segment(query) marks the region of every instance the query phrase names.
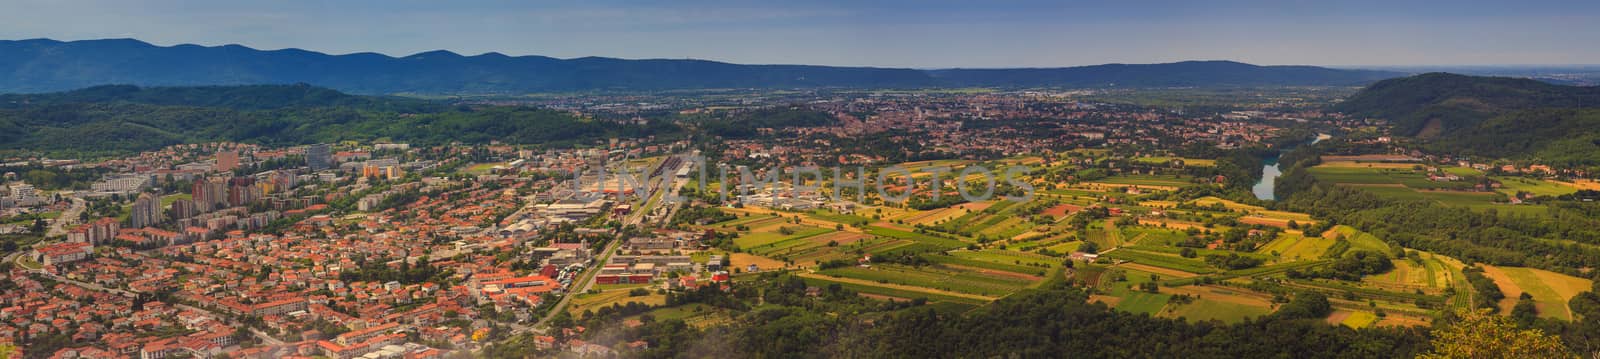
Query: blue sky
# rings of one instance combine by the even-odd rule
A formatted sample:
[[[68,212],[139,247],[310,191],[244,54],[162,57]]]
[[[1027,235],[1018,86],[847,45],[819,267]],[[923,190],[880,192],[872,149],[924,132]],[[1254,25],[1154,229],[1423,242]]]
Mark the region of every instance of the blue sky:
[[[376,52],[398,56],[440,48],[470,55],[487,52],[561,57],[696,58],[742,63],[788,63],[932,68],[955,67],[1041,67],[1115,63],[1145,63],[1200,59],[1227,59],[1262,64],[1395,65],[1597,64],[1600,54],[1600,1],[1167,1],[941,1],[606,1],[286,0],[252,1],[208,0],[8,0],[0,3],[0,39],[47,38],[66,40],[131,37],[162,45],[189,43],[215,45],[235,43],[261,49],[298,48],[331,53]]]

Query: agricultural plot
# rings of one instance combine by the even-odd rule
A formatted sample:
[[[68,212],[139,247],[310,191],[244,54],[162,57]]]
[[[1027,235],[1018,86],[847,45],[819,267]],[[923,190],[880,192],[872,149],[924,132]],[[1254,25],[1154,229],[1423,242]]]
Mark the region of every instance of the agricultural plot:
[[[1503,311],[1509,313],[1521,294],[1525,292],[1533,297],[1540,316],[1565,320],[1571,320],[1572,316],[1567,304],[1577,293],[1590,289],[1593,283],[1589,280],[1537,269],[1520,267],[1499,267],[1486,265],[1484,274],[1497,284],[1506,297],[1499,305]]]
[[[852,214],[840,213],[828,210],[816,210],[808,215],[821,220],[848,225],[851,225],[864,222],[869,223],[873,221],[871,218],[853,213]]]
[[[1414,189],[1470,189],[1473,184],[1465,181],[1431,181],[1426,173],[1408,168],[1370,168],[1317,166],[1309,169],[1311,174],[1321,180],[1335,183],[1353,185],[1398,185]]]
[[[1120,175],[1099,180],[1095,182],[1111,185],[1131,185],[1161,187],[1182,187],[1192,185],[1188,177],[1183,176],[1163,175]]]
[[[810,247],[803,251],[784,254],[786,258],[798,264],[808,266],[827,261],[839,259],[852,260],[860,257],[853,252],[857,249],[861,249],[866,253],[871,248],[880,244],[897,240],[871,237],[862,234],[847,232],[835,232],[828,234],[810,238],[811,241],[824,243],[820,246]],[[827,242],[835,242],[840,244],[834,246],[827,245]]]
[[[788,267],[783,261],[770,258],[744,253],[731,253],[728,258],[731,266],[736,270],[741,270],[751,265],[755,265],[762,270],[768,270]]]
[[[949,252],[951,256],[994,263],[1021,265],[1037,267],[1050,267],[1061,263],[1062,259],[1039,254],[993,249],[984,249],[986,250],[974,251],[961,250]]]
[[[1164,287],[1160,290],[1165,293],[1187,295],[1195,299],[1193,303],[1169,306],[1162,316],[1172,318],[1183,317],[1192,321],[1209,320],[1217,320],[1230,323],[1242,321],[1246,318],[1264,316],[1271,313],[1274,307],[1269,295],[1236,288],[1205,285],[1198,286]]]
[[[780,222],[765,225],[761,227],[751,228],[750,232],[733,240],[735,244],[744,249],[753,249],[771,246],[777,243],[793,239],[818,235],[832,231],[832,229],[824,228],[801,224],[785,223]]]
[[[987,274],[973,271],[926,267],[917,268],[888,264],[879,264],[869,268],[847,267],[825,270],[818,273],[830,276],[863,280],[881,283],[887,283],[988,296],[1003,296],[1026,287],[1031,281],[1011,276]]]
[[[1536,196],[1557,196],[1574,193],[1580,189],[1571,183],[1537,179],[1531,179],[1518,177],[1494,176],[1491,179],[1501,182],[1502,186],[1498,191],[1509,195],[1514,195],[1519,192],[1525,192],[1530,193]]]
[[[1213,273],[1217,271],[1198,259],[1183,258],[1179,256],[1124,248],[1103,253],[1102,257],[1127,261],[1186,272],[1200,274]]]
[[[1272,255],[1276,255],[1279,262],[1287,262],[1301,260],[1321,258],[1328,249],[1333,246],[1336,241],[1322,236],[1310,237],[1294,233],[1284,232],[1279,234],[1278,238],[1257,249],[1257,253]]]
[[[1169,246],[1187,239],[1188,235],[1181,231],[1142,226],[1124,226],[1119,228],[1128,245],[1154,245]]]
[[[1139,292],[1129,292],[1120,297],[1122,299],[1116,304],[1116,309],[1133,313],[1155,314],[1165,307],[1171,296],[1166,294]]]
[[[926,245],[937,250],[945,250],[963,247],[968,243],[957,240],[944,238],[908,231],[877,227],[869,227],[863,232],[869,235],[885,237],[906,240]]]
[[[990,261],[967,258],[949,255],[931,254],[926,254],[922,256],[932,262],[940,264],[1000,271],[1032,276],[1042,275],[1047,269],[1047,267],[1030,266],[1021,264],[1003,263],[996,261]]]
[[[1315,222],[1309,214],[1293,212],[1270,210],[1263,207],[1243,204],[1228,200],[1215,197],[1203,197],[1193,201],[1195,205],[1206,206],[1210,206],[1216,204],[1221,204],[1226,208],[1237,211],[1241,211],[1258,217],[1276,219],[1286,221],[1293,220],[1303,224],[1313,223]]]
[[[931,301],[971,304],[983,304],[995,298],[918,287],[874,282],[856,279],[840,278],[817,274],[803,273],[797,275],[812,286],[825,287],[831,284],[838,284],[847,289],[865,294],[885,297],[910,299],[925,298]]]
[[[1069,242],[1064,242],[1044,247],[1046,249],[1056,253],[1071,253],[1077,251],[1084,242],[1082,241],[1071,241]]]
[[[1431,181],[1423,174],[1409,169],[1395,168],[1372,168],[1342,167],[1322,165],[1309,169],[1319,180],[1357,187],[1383,197],[1405,200],[1426,200],[1448,205],[1466,207],[1481,211],[1493,208],[1503,212],[1512,212],[1528,214],[1542,213],[1543,206],[1507,206],[1494,203],[1497,196],[1494,192],[1482,192],[1460,191],[1472,188],[1472,184],[1464,181],[1444,182]],[[1532,193],[1555,195],[1576,192],[1575,185],[1561,182],[1543,181],[1506,177],[1497,177],[1506,186],[1498,191],[1511,195],[1520,190]],[[1474,175],[1476,170],[1445,166],[1444,171],[1452,173]]]
[[[635,302],[651,306],[657,306],[665,304],[666,296],[657,294],[652,291],[648,295],[635,297],[630,295],[630,289],[618,288],[608,290],[598,293],[587,293],[577,294],[566,309],[570,313],[576,315],[586,310],[591,310],[618,304],[625,304],[631,302]]]
[[[696,303],[694,304],[671,307],[657,308],[645,313],[659,320],[682,320],[687,324],[692,327],[701,329],[715,325],[725,324],[731,320],[731,315],[721,309],[703,304]],[[646,314],[628,318],[630,319],[638,319]]]
[[[1377,323],[1379,319],[1374,312],[1364,311],[1337,310],[1327,318],[1327,322],[1331,325],[1341,325],[1357,329],[1369,327]]]
[[[772,223],[783,222],[783,218],[765,215],[759,216],[753,215],[751,216],[741,217],[727,221],[714,223],[708,225],[705,227],[722,230],[731,230],[740,225],[744,225],[748,227],[757,227]]]
[[[908,215],[902,218],[907,224],[914,225],[935,225],[961,217],[970,213],[980,212],[990,207],[995,202],[989,201],[982,202],[965,203],[954,206],[926,211],[922,211]]]
[[[1107,269],[1106,273],[1122,273],[1120,281],[1112,281],[1102,280],[1100,286],[1105,289],[1108,295],[1115,298],[1114,307],[1119,310],[1135,313],[1156,314],[1167,305],[1171,295],[1162,293],[1151,293],[1132,289],[1141,283],[1151,282],[1150,273],[1124,268]]]
[[[1180,160],[1184,166],[1191,167],[1215,167],[1216,161],[1212,159],[1199,159],[1191,158],[1169,157],[1157,156],[1155,157],[1145,157],[1135,158],[1134,161],[1140,163],[1161,165],[1162,164],[1174,164],[1174,160]]]
[[[1173,318],[1185,318],[1190,321],[1205,321],[1214,320],[1229,323],[1237,323],[1249,318],[1257,318],[1269,314],[1273,311],[1267,307],[1206,299],[1201,299],[1194,302],[1176,307],[1162,313],[1163,316]]]
[[[1426,258],[1420,261],[1413,261],[1408,259],[1392,260],[1395,269],[1385,273],[1363,277],[1362,282],[1375,288],[1387,290],[1404,292],[1422,290],[1429,293],[1436,293],[1441,289],[1440,282],[1448,283],[1449,274],[1437,260],[1430,258]]]
[[[847,246],[861,240],[868,236],[858,233],[826,230],[820,233],[808,235],[798,235],[784,240],[750,248],[744,248],[747,252],[770,257],[779,256],[786,258],[793,258],[800,255],[806,255],[828,247]]]
[[[1337,225],[1329,231],[1324,233],[1323,237],[1328,239],[1341,238],[1349,242],[1352,249],[1359,249],[1383,252],[1387,254],[1390,249],[1387,243],[1370,234],[1348,226],[1342,225]]]

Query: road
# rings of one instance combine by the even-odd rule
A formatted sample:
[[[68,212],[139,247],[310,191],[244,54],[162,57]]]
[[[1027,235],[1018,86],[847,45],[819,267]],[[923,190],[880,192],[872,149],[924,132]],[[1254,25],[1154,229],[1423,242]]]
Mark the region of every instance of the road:
[[[532,326],[520,330],[531,330],[542,333],[543,329],[556,314],[562,311],[577,294],[584,293],[593,288],[596,277],[604,265],[618,249],[624,240],[619,238],[610,242],[599,255],[594,265],[584,271],[567,292],[551,309],[547,314]],[[675,195],[688,179],[675,179],[670,177],[653,183],[647,183],[644,187],[650,189],[643,203],[648,204],[653,202],[659,205],[669,205],[674,207],[679,203],[670,203],[664,200],[653,200],[668,193]],[[639,208],[627,216],[622,222],[623,227],[642,225],[647,215],[654,208]],[[689,161],[683,161],[680,166],[689,166]],[[677,169],[669,169],[666,173],[673,173]],[[669,187],[660,182],[672,182]],[[667,187],[669,191],[660,191]],[[671,218],[667,216],[661,218]]]
[[[66,236],[66,225],[77,223],[79,215],[86,209],[86,201],[76,197],[69,197],[72,202],[71,206],[62,212],[60,216],[53,220],[47,231],[46,237]]]

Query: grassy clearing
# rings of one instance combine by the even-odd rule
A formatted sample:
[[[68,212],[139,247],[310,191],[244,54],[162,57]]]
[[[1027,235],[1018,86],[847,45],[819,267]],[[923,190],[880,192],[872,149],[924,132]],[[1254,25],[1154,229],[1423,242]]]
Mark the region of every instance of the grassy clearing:
[[[1503,186],[1497,191],[1510,195],[1514,195],[1519,192],[1526,192],[1538,196],[1557,196],[1574,193],[1580,189],[1569,183],[1537,179],[1531,179],[1519,177],[1493,176],[1489,178],[1500,182]]]
[[[1121,299],[1116,306],[1116,309],[1133,313],[1155,314],[1165,307],[1171,296],[1166,294],[1139,292],[1129,292],[1121,297]]]
[[[1163,314],[1168,317],[1176,318],[1181,317],[1193,321],[1200,321],[1215,320],[1227,323],[1236,323],[1248,318],[1262,317],[1273,312],[1270,308],[1260,306],[1218,301],[1207,299],[1201,299],[1192,303],[1180,306]]]
[[[1353,311],[1338,324],[1357,329],[1369,327],[1376,323],[1379,318],[1373,312],[1363,311]]]
[[[789,239],[816,235],[832,231],[832,230],[808,225],[779,222],[765,225],[761,227],[752,228],[750,232],[734,239],[734,243],[741,248],[750,249],[768,245]],[[792,232],[788,234],[783,233],[786,230]]]
[[[653,290],[649,295],[635,297],[630,295],[628,290],[619,288],[596,293],[583,293],[576,296],[567,308],[568,313],[576,315],[586,310],[595,310],[599,308],[635,302],[652,306],[664,305],[666,300],[665,295],[655,294]]]

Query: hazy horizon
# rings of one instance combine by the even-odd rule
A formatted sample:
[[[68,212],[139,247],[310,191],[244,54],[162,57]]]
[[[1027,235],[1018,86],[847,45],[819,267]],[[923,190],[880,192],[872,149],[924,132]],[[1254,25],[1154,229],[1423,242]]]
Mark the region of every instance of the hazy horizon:
[[[399,57],[439,49],[467,55],[495,52],[513,56],[533,55],[567,58],[592,56],[634,59],[699,59],[746,64],[793,64],[933,69],[961,68],[1069,67],[1110,63],[1162,63],[1191,60],[1227,60],[1263,65],[1312,65],[1336,67],[1499,66],[1588,65],[1600,61],[1600,35],[1600,3],[1556,1],[1501,3],[1479,1],[1398,3],[1371,1],[1333,3],[1241,1],[1194,3],[1174,1],[1131,3],[1012,1],[976,4],[940,1],[924,2],[751,3],[719,0],[640,4],[624,2],[542,3],[389,1],[224,3],[171,0],[137,3],[103,0],[19,1],[0,14],[0,39],[47,38],[61,40],[132,38],[163,46],[190,44],[209,46],[236,44],[266,50],[293,48],[332,54],[370,52]]]

